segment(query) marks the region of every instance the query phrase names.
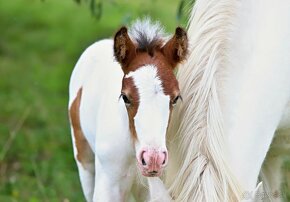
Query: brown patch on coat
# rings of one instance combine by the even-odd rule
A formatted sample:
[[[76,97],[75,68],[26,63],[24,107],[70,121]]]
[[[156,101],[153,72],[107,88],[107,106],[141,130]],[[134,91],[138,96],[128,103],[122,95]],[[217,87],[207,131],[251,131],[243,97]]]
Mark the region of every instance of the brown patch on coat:
[[[137,134],[135,128],[134,118],[137,112],[139,105],[139,97],[138,90],[134,84],[133,80],[130,76],[130,78],[123,78],[122,85],[122,93],[123,93],[127,96],[131,103],[131,105],[126,107],[127,109],[129,121],[129,126],[132,138],[134,142],[137,140]]]
[[[82,92],[82,88],[80,88],[75,99],[72,104],[69,111],[70,120],[74,135],[76,148],[77,148],[77,153],[76,157],[78,161],[82,164],[85,169],[87,165],[87,164],[92,162],[94,159],[94,154],[88,142],[83,133],[80,122],[80,107]]]

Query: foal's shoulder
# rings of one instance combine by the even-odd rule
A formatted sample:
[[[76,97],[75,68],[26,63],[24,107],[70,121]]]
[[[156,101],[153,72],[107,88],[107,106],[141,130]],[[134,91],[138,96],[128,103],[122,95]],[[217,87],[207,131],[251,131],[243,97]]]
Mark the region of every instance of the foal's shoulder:
[[[113,40],[111,39],[105,39],[97,41],[88,47],[86,49],[83,53],[82,55],[93,56],[93,57],[102,56],[107,53],[109,53],[113,54]]]

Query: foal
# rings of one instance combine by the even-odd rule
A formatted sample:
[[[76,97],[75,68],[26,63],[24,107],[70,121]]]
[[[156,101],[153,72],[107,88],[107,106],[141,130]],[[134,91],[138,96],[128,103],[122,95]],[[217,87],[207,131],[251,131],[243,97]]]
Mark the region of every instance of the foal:
[[[173,71],[177,64],[186,58],[188,44],[186,32],[181,28],[177,27],[173,38],[165,40],[161,26],[157,23],[152,23],[147,19],[142,21],[136,21],[129,31],[124,26],[116,33],[114,40],[108,39],[97,42],[88,48],[82,55],[73,71],[70,82],[69,113],[75,158],[78,168],[83,191],[87,201],[126,201],[136,176],[136,163],[143,176],[150,177],[159,177],[168,161],[168,152],[166,146],[166,132],[172,109],[180,97],[179,87]]]

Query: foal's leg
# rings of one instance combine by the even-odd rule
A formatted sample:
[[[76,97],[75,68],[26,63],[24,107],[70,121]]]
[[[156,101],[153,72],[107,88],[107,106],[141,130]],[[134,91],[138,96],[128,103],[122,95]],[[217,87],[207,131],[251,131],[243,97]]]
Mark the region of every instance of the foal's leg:
[[[72,103],[69,109],[69,114],[71,126],[71,131],[73,147],[74,155],[78,167],[80,179],[83,191],[85,197],[88,202],[92,202],[93,197],[94,183],[94,155],[92,150],[87,140],[84,136],[80,123],[80,110],[79,112],[81,97],[81,90],[79,90],[78,94]]]
[[[161,179],[157,177],[150,177],[152,178],[148,178],[149,189],[150,195],[150,201],[155,202],[171,202],[172,200],[168,192]]]
[[[124,165],[122,161],[123,160],[122,156],[117,153],[114,158],[108,156],[102,163],[96,152],[95,159],[95,185],[93,199],[94,202],[112,202],[110,201],[119,202],[124,202],[128,200],[129,195],[133,180],[135,176],[136,171],[135,170],[135,165],[132,163],[128,165]]]
[[[129,126],[129,122],[127,112],[125,105],[114,97],[115,93],[112,97],[108,96],[99,106],[96,121],[95,142],[94,146],[95,162],[95,181],[93,201],[96,202],[112,202],[127,201],[132,185],[134,179],[136,175],[136,158],[132,139]]]
[[[130,136],[126,131],[121,133],[117,131],[122,131],[118,126],[117,123],[115,127],[106,127],[105,123],[104,125],[98,127],[95,144],[95,183],[93,201],[96,202],[118,202],[127,200],[132,186],[133,181],[136,175],[136,157],[135,157]],[[106,120],[105,114],[102,118],[103,121]],[[99,132],[102,131],[103,133]]]
[[[78,168],[80,180],[82,187],[83,192],[87,202],[93,202],[94,184],[95,172],[94,159],[94,155],[90,148],[88,144],[83,146],[85,146],[84,150],[86,154],[81,158],[78,152],[75,142],[74,137],[73,140],[74,156]],[[72,131],[72,135],[73,137],[73,133]]]

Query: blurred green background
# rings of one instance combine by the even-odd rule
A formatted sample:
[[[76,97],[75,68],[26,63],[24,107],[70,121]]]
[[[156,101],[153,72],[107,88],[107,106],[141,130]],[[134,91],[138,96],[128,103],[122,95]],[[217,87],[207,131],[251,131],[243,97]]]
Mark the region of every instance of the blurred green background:
[[[67,113],[68,91],[69,78],[74,65],[85,48],[97,40],[107,37],[112,37],[115,32],[122,25],[127,24],[137,17],[148,15],[161,21],[165,26],[168,32],[173,32],[175,26],[186,23],[185,14],[182,20],[177,20],[177,13],[180,0],[137,0],[133,1],[125,0],[115,0],[103,1],[100,19],[96,19],[99,9],[94,10],[95,15],[92,15],[89,2],[85,1],[79,4],[72,0],[13,0],[9,1],[1,0],[0,7],[0,135],[0,202],[21,201],[35,202],[58,201],[84,201],[73,156]]]
[[[84,1],[79,4],[80,0],[1,0],[0,5],[0,137],[0,202],[27,202],[37,202],[58,201],[67,202],[84,201],[73,156],[67,113],[68,91],[69,78],[72,70],[81,53],[92,43],[102,38],[111,37],[120,26],[128,24],[137,17],[148,15],[164,24],[167,31],[171,33],[177,25],[185,26],[189,8],[190,0],[116,0],[100,1],[103,3],[92,5],[88,1]],[[284,165],[285,174],[290,180],[290,161]],[[180,9],[182,1],[184,8]]]

